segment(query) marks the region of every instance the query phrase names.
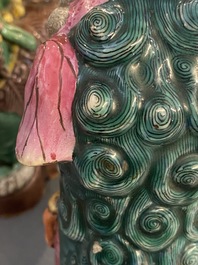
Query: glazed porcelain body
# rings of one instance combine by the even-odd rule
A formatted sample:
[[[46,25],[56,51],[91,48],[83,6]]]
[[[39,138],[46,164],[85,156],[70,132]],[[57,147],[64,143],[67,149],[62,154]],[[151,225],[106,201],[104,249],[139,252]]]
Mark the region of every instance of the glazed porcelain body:
[[[198,76],[198,0],[169,0],[159,1],[111,0],[109,1],[92,1],[92,7],[89,1],[74,1],[70,6],[73,16],[69,15],[64,27],[39,49],[31,75],[27,84],[25,114],[19,133],[16,151],[19,159],[24,163],[34,165],[59,161],[61,173],[59,211],[60,245],[60,265],[78,264],[83,265],[177,265],[198,264],[198,107],[197,100]],[[45,115],[45,124],[40,123]]]

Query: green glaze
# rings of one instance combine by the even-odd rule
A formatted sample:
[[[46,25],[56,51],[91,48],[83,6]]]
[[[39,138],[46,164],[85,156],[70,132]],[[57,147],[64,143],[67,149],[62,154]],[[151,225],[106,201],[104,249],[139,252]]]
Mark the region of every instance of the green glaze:
[[[6,173],[10,170],[11,170],[12,165],[17,162],[15,154],[15,148],[16,138],[20,121],[21,119],[17,114],[0,112],[0,147],[1,145],[0,152],[0,175],[4,175],[2,174],[6,172]]]
[[[0,29],[0,33],[4,39],[8,41],[18,45],[21,47],[31,51],[35,50],[37,46],[37,44],[36,40],[33,35],[22,29],[14,25],[11,25],[7,23],[2,20],[0,20],[1,26],[2,24],[2,29]]]
[[[9,1],[1,1],[0,6],[0,46],[1,62],[3,63],[3,67],[1,66],[5,70],[12,71],[12,66],[11,68],[9,64],[13,64],[12,59],[14,51],[13,50],[13,46],[15,45],[21,48],[31,51],[35,51],[37,47],[37,42],[34,36],[25,30],[24,30],[20,27],[16,26],[12,23],[6,22],[4,18],[4,12],[7,11],[9,15],[12,16],[11,12],[10,15],[9,13],[9,9],[7,10],[6,7],[8,3],[9,5]]]
[[[64,131],[70,137],[67,126],[71,118],[75,136],[75,144],[70,162],[65,160],[69,141],[60,146],[63,154],[60,159],[60,198],[58,203],[60,236],[60,265],[198,265],[198,259],[198,93],[198,0],[108,0],[97,6],[98,1],[79,0],[72,3],[68,22],[49,42],[42,46],[29,80],[25,113],[20,137],[26,136],[25,141],[19,141],[20,158],[27,162],[31,161],[31,151],[36,141],[38,145],[34,150],[33,161],[36,154],[43,155],[43,161],[47,163],[46,157],[51,155],[51,162],[60,158],[48,147],[60,144],[60,129],[52,127],[59,120]],[[41,126],[45,113],[50,115],[48,128]],[[72,101],[72,115],[66,115],[67,104],[66,100]],[[86,15],[84,10],[91,2],[96,4]],[[52,102],[59,112],[53,116],[51,109]],[[54,71],[53,65],[59,65],[59,72]],[[83,13],[82,19],[77,23],[78,17]],[[48,134],[57,129],[55,135]],[[69,31],[70,25],[76,25]],[[74,99],[72,96],[75,89]]]
[[[76,94],[73,103],[73,122],[76,140],[72,163],[60,164],[62,177],[59,210],[61,249],[61,265],[73,264],[88,265],[177,265],[198,264],[198,235],[197,231],[198,193],[198,109],[197,105],[198,29],[198,1],[179,1],[175,0],[155,1],[111,0],[93,9],[70,31],[69,36],[79,61],[79,70]]]
[[[86,19],[81,20],[78,26],[78,29],[75,33],[76,48],[84,57],[87,60],[93,65],[104,67],[111,66],[119,62],[134,58],[134,53],[138,55],[148,36],[147,25],[147,16],[144,11],[147,5],[146,1],[133,1],[133,5],[128,5],[128,1],[123,1],[121,6],[119,1],[114,1],[113,5],[110,4],[104,5],[104,8],[94,8],[86,15]],[[125,9],[128,13],[124,13]]]
[[[2,57],[2,59],[6,66],[7,65],[8,65],[10,58],[10,51],[8,43],[5,41],[4,40],[0,41],[1,59]]]
[[[1,0],[0,3],[0,11],[2,9],[10,3],[10,0]]]

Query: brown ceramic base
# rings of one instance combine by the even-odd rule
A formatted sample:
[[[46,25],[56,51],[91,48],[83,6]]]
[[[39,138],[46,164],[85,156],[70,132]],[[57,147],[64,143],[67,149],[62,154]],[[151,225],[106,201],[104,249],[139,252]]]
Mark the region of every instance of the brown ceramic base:
[[[37,167],[36,169],[35,167],[35,172],[31,179],[24,187],[17,191],[7,196],[0,197],[0,215],[6,217],[18,214],[24,211],[33,207],[41,198],[43,194],[46,182],[47,177],[45,168],[41,167]]]

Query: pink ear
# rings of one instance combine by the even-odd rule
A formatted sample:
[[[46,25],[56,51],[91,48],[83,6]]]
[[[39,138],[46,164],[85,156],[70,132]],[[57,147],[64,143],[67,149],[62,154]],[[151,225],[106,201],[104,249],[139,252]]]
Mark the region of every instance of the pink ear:
[[[58,161],[67,161],[72,160],[72,156],[75,140],[72,122],[71,109],[76,87],[76,81],[78,73],[78,65],[75,53],[66,36],[67,35],[59,35],[48,41],[39,47],[36,56],[25,90],[25,106],[23,119],[22,119],[17,139],[16,150],[17,157],[20,162],[27,165],[41,165]]]
[[[76,87],[76,81],[78,74],[78,65],[74,50],[66,36],[72,27],[76,25],[83,16],[90,10],[97,5],[107,2],[107,0],[75,0],[70,4],[67,22],[59,32],[50,40],[39,47],[35,59],[25,90],[25,106],[23,118],[19,130],[16,146],[16,154],[19,161],[24,164],[33,166],[46,164],[58,161],[68,161],[72,160],[72,155],[75,143],[74,131],[73,130],[71,109]]]

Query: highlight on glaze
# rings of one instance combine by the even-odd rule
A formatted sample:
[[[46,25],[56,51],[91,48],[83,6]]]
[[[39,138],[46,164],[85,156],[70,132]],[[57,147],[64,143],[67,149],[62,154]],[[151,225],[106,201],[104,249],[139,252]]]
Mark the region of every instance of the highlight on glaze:
[[[198,172],[197,156],[198,140],[198,108],[197,99],[198,77],[198,5],[197,0],[188,1],[170,0],[159,1],[112,0],[96,2],[90,7],[87,1],[75,1],[69,6],[76,16],[68,16],[66,24],[45,44],[40,49],[36,58],[36,64],[28,81],[26,98],[27,106],[20,133],[23,137],[19,137],[17,151],[20,159],[30,164],[45,163],[56,160],[60,161],[61,181],[61,189],[59,205],[60,238],[61,250],[61,264],[101,264],[134,265],[143,264],[178,265],[197,264],[198,256],[197,230]],[[51,56],[52,52],[54,60],[52,65]],[[48,126],[42,119],[49,122]],[[66,136],[69,131],[71,138]]]

